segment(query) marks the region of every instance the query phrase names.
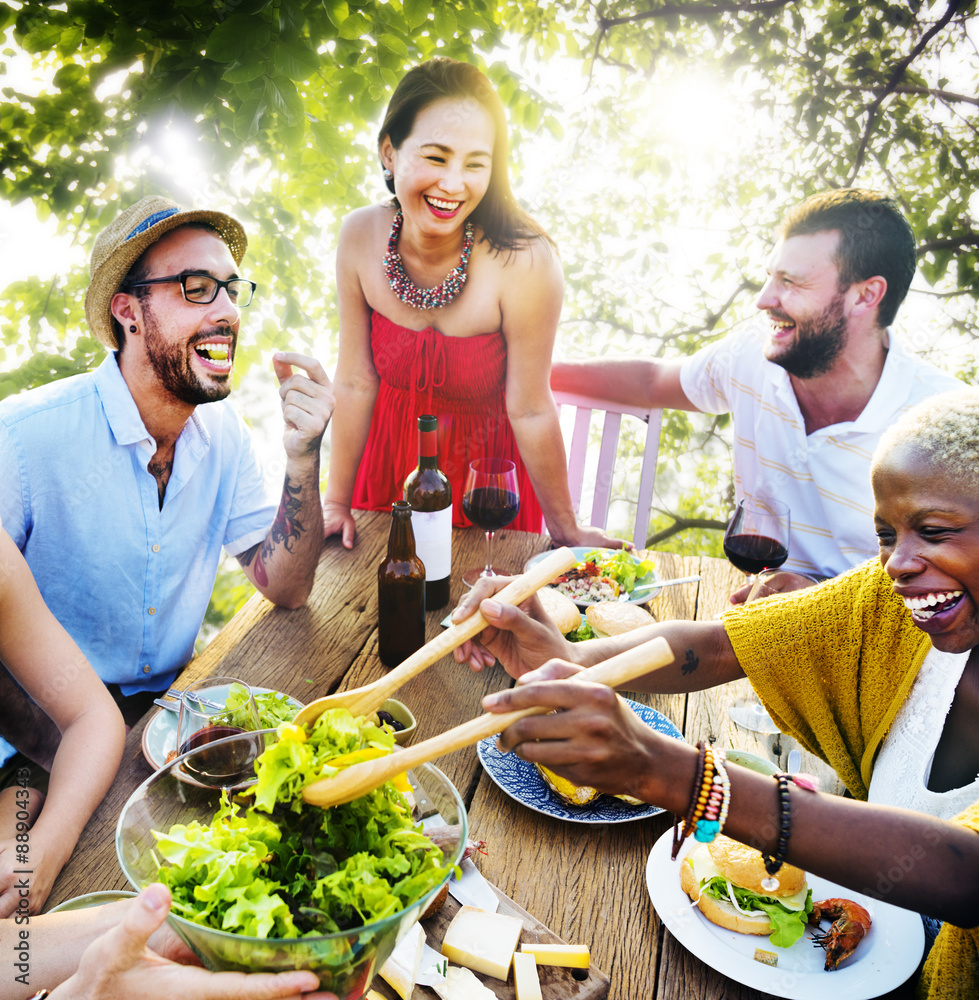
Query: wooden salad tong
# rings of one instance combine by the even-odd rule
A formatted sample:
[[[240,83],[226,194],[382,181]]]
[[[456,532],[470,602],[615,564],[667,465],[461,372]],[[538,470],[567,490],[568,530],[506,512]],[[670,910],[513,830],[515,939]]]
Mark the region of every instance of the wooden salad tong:
[[[404,684],[485,628],[488,623],[478,611],[463,622],[453,625],[427,643],[386,675],[367,685],[354,689],[335,693],[312,701],[299,711],[293,721],[298,725],[310,725],[326,710],[346,707],[355,717],[373,713]],[[564,547],[556,550],[498,592],[493,599],[504,604],[518,605],[541,588],[574,566],[577,560],[570,548]]]
[[[549,712],[545,706],[505,713],[488,713],[413,746],[398,750],[384,757],[349,766],[333,777],[325,778],[306,787],[302,793],[305,801],[324,808],[344,804],[362,796],[386,781],[418,765],[467,746],[500,732],[524,716]],[[673,662],[674,656],[666,640],[660,636],[575,675],[575,679],[587,680],[615,687]]]

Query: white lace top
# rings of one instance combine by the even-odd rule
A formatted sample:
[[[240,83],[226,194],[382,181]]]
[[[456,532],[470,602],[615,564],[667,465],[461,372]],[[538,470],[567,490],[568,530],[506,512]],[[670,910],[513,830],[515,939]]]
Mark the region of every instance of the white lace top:
[[[958,654],[943,652],[933,648],[928,653],[913,684],[908,698],[898,712],[878,754],[869,789],[868,801],[909,809],[944,819],[951,819],[976,802],[979,797],[979,776],[966,786],[938,793],[927,788],[934,756],[956,689],[969,656],[969,652]]]

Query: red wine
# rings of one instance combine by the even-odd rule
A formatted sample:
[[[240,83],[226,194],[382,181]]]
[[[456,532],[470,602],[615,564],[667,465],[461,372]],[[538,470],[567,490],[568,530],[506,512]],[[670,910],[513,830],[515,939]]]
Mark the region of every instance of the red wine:
[[[723,546],[725,554],[733,565],[746,574],[756,574],[766,569],[777,568],[784,563],[788,555],[787,547],[776,540],[766,536],[746,534],[736,534],[726,538]]]
[[[242,728],[222,725],[206,726],[192,734],[178,750],[181,755],[197,750],[183,762],[183,768],[189,774],[206,784],[225,785],[235,784],[254,776],[254,761],[260,751],[251,741],[237,741],[212,748],[208,745],[224,738],[246,733]]]
[[[473,523],[485,531],[495,531],[509,524],[516,518],[520,506],[519,497],[515,492],[492,488],[476,488],[464,494],[462,506],[465,514]]]

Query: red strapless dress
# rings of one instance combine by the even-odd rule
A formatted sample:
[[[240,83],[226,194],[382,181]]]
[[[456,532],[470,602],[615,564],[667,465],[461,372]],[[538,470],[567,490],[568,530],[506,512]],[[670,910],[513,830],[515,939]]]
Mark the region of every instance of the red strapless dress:
[[[374,363],[380,382],[367,444],[357,474],[352,505],[356,509],[389,510],[393,502],[402,498],[403,482],[418,462],[417,416],[430,413],[438,417],[438,462],[452,486],[454,526],[470,526],[461,506],[468,463],[482,457],[508,458],[516,464],[520,493],[520,512],[510,528],[539,533],[542,527],[542,512],[518,450],[505,409],[506,343],[501,332],[462,338],[448,337],[433,328],[417,331],[402,328],[375,311],[372,315],[371,343]]]

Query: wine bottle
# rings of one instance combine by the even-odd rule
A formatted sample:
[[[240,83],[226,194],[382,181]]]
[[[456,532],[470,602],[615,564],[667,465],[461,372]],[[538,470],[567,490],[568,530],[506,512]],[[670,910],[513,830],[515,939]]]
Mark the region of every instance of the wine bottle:
[[[406,479],[403,490],[403,498],[410,503],[412,510],[412,526],[415,538],[416,550],[426,569],[425,597],[427,610],[433,610],[445,606],[449,599],[449,581],[451,569],[452,523],[452,500],[451,485],[446,476],[439,470],[437,462],[437,418],[432,415],[418,416],[419,448],[418,466]]]
[[[378,567],[378,654],[383,665],[390,667],[396,666],[425,644],[425,566],[416,554],[412,523],[411,505],[404,500],[393,503],[391,526],[386,560]]]

